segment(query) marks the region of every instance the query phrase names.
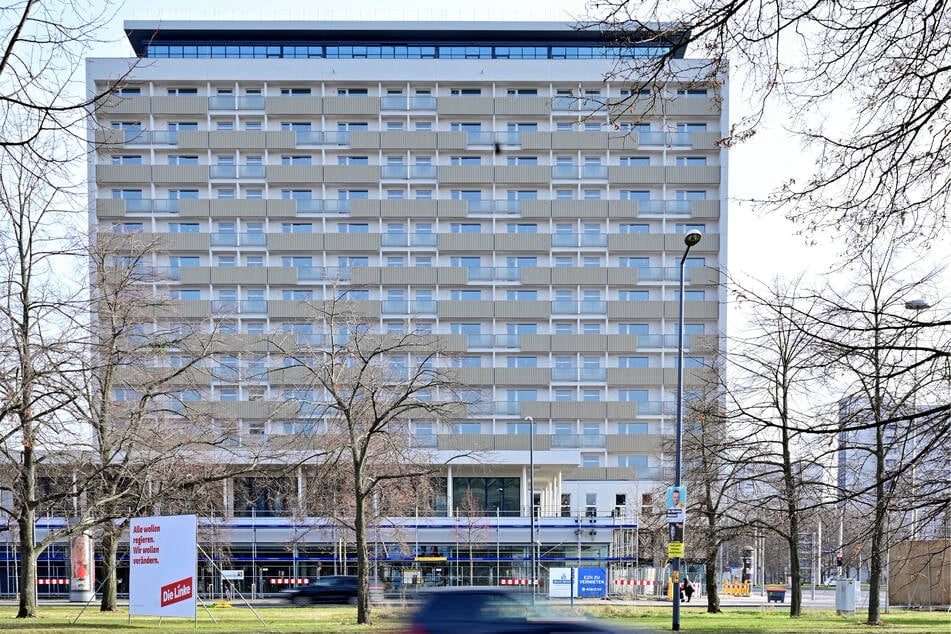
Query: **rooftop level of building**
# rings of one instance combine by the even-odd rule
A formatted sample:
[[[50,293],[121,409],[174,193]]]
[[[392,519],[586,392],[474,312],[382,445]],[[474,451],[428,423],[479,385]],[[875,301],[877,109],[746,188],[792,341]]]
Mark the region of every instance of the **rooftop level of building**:
[[[283,21],[126,21],[125,30],[137,56],[153,58],[226,58],[481,59],[576,59],[655,56],[671,52],[675,58],[683,58],[683,42],[688,34],[685,30],[662,24],[625,24],[610,28],[600,25],[560,22],[397,22]]]

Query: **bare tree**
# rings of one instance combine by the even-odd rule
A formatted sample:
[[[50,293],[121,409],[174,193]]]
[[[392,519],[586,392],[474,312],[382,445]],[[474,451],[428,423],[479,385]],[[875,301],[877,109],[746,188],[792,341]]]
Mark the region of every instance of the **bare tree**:
[[[800,616],[802,607],[801,588],[800,536],[803,531],[803,517],[820,505],[827,483],[823,459],[828,457],[820,438],[813,431],[816,415],[821,410],[815,407],[814,398],[821,384],[821,366],[816,357],[818,350],[816,340],[805,331],[803,320],[815,311],[816,300],[799,298],[796,283],[786,286],[778,282],[762,291],[744,287],[738,292],[743,301],[749,303],[753,319],[749,334],[731,357],[732,370],[735,374],[727,408],[734,420],[734,433],[750,438],[757,446],[746,457],[747,471],[741,493],[748,502],[743,506],[752,526],[776,533],[786,542],[789,555],[791,586],[790,616]]]
[[[318,344],[284,351],[289,363],[282,371],[291,370],[302,373],[300,386],[305,389],[302,416],[319,421],[324,456],[318,461],[317,471],[349,480],[353,509],[352,522],[357,556],[358,594],[357,623],[370,623],[367,543],[369,534],[368,509],[376,493],[388,482],[405,482],[430,476],[440,468],[429,454],[414,445],[408,425],[411,420],[442,421],[458,409],[455,385],[439,365],[439,349],[435,337],[410,333],[382,335],[344,296],[314,307],[314,318],[322,334]]]
[[[473,493],[471,488],[467,488],[455,512],[457,523],[453,531],[457,539],[465,544],[468,552],[469,566],[469,585],[475,585],[474,550],[475,545],[485,543],[489,533],[489,528],[486,522],[485,510],[479,500]]]
[[[782,108],[784,125],[817,151],[814,173],[803,178],[791,176],[771,200],[806,229],[848,230],[854,246],[862,248],[887,225],[904,239],[930,239],[947,226],[947,210],[951,201],[951,141],[946,124],[951,98],[947,85],[951,67],[951,34],[945,2],[920,1],[863,3],[846,0],[818,3],[784,1],[700,0],[692,3],[591,0],[589,25],[611,24],[633,38],[647,38],[659,47],[673,43],[662,56],[621,59],[614,75],[650,89],[662,86],[686,63],[699,81],[716,81],[725,76],[729,63],[744,83],[744,94],[752,96],[752,111],[733,126],[725,145],[753,136],[768,108]],[[686,49],[690,62],[674,59]],[[645,99],[634,92],[630,100]]]
[[[898,536],[915,536],[919,524],[947,512],[947,443],[951,433],[948,397],[949,330],[946,323],[922,351],[918,320],[904,305],[909,298],[918,297],[934,275],[919,276],[899,263],[901,252],[887,234],[872,242],[867,251],[853,263],[850,288],[843,292],[825,288],[822,307],[815,325],[815,335],[822,338],[836,384],[846,386],[838,423],[841,448],[857,457],[853,464],[842,466],[857,473],[840,481],[839,498],[853,506],[865,519],[865,535],[870,544],[870,563],[868,623],[881,624],[879,594],[887,547]]]

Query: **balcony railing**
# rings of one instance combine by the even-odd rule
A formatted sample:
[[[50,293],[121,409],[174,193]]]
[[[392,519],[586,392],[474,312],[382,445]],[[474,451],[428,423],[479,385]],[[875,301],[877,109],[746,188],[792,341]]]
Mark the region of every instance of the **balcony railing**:
[[[554,233],[551,238],[553,247],[606,247],[608,241],[607,234],[597,233]]]
[[[687,200],[637,200],[637,209],[638,215],[657,215],[661,214],[676,215],[690,215],[691,211],[691,201]]]
[[[608,166],[604,165],[584,165],[563,164],[552,166],[552,179],[568,180],[589,179],[606,179],[608,176]]]
[[[417,95],[413,96],[399,95],[387,95],[380,98],[380,106],[381,110],[395,110],[399,111],[418,110],[435,110],[437,106],[437,101],[435,96],[429,95]]]
[[[642,146],[663,146],[690,147],[692,144],[690,132],[678,132],[651,131],[647,132],[638,132],[638,144]]]
[[[509,282],[515,282],[520,281],[521,277],[520,269],[517,267],[467,267],[467,281],[472,282],[496,282],[500,281]]]
[[[435,300],[383,300],[381,303],[381,312],[385,314],[397,314],[401,315],[422,314],[432,314],[436,312],[437,304]]]
[[[556,367],[551,369],[551,377],[553,381],[574,382],[590,382],[588,381],[602,382],[606,380],[606,368],[578,367]]]
[[[303,130],[295,130],[296,145],[320,145],[343,146],[349,146],[350,142],[350,132],[345,130],[331,131]]]
[[[467,348],[503,348],[516,349],[520,348],[520,344],[519,335],[505,334],[496,335],[494,334],[469,334],[467,337]]]
[[[606,314],[607,304],[604,300],[555,300],[551,302],[553,314],[566,314],[570,315],[583,314],[590,314],[601,315]]]

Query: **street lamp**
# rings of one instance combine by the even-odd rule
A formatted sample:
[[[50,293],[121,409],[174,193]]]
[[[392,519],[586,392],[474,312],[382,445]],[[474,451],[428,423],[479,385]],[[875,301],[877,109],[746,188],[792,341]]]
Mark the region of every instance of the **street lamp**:
[[[530,519],[530,552],[531,568],[532,602],[534,606],[536,591],[536,561],[535,538],[534,492],[535,488],[534,477],[534,420],[532,416],[528,416],[523,419],[529,423],[529,450],[530,464],[529,481],[528,504]]]
[[[917,418],[917,400],[916,395],[919,388],[917,384],[918,346],[918,330],[916,326],[914,333],[914,360],[912,370],[912,376],[914,385],[912,395],[912,414],[911,423],[913,427]],[[921,312],[931,308],[931,305],[926,301],[920,298],[911,300],[905,302],[905,309],[915,312],[915,321],[918,322]],[[918,525],[917,501],[912,499],[912,513],[911,540],[917,539]],[[915,469],[913,464],[911,471],[911,489],[913,499],[915,494]],[[913,450],[915,455],[917,455],[917,441],[915,440]],[[912,430],[912,438],[917,439],[918,435],[916,431]]]
[[[686,247],[680,261],[679,274],[679,286],[678,305],[679,309],[678,324],[677,386],[675,441],[675,487],[680,487],[682,482],[682,437],[683,415],[683,387],[684,317],[684,290],[685,264],[690,249],[699,243],[702,238],[701,231],[693,230],[684,235],[684,243]],[[674,581],[673,594],[673,604],[672,631],[680,631],[680,579],[681,557],[674,557],[672,561],[672,576]]]

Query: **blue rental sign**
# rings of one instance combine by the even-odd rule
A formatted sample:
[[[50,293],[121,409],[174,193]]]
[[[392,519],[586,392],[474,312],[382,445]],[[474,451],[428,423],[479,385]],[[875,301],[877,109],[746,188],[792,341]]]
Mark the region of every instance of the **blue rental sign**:
[[[577,570],[576,591],[576,596],[580,598],[589,597],[606,597],[607,583],[606,569],[596,568],[580,568]]]

